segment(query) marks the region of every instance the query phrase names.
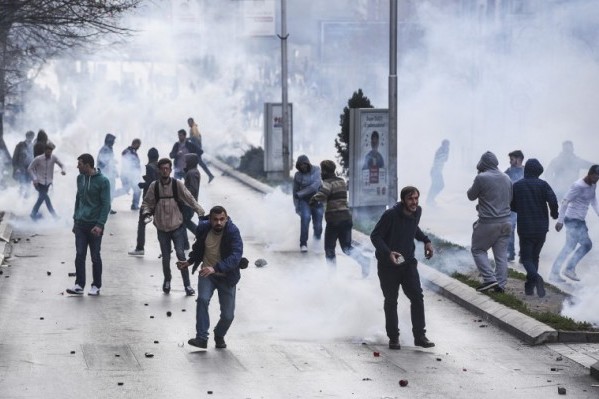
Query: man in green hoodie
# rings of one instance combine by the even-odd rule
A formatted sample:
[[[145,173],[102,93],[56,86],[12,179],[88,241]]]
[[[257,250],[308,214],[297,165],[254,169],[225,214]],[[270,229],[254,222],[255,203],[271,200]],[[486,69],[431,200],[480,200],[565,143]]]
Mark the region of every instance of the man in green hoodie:
[[[76,257],[75,261],[76,279],[74,287],[66,290],[68,294],[82,295],[86,279],[86,270],[85,265],[87,250],[89,246],[92,263],[93,280],[88,295],[95,296],[99,295],[101,287],[102,263],[100,252],[103,232],[110,209],[110,181],[99,170],[94,168],[94,158],[89,154],[82,154],[77,159],[80,174],[77,178],[77,192],[75,204],[73,233],[75,234],[76,246]]]

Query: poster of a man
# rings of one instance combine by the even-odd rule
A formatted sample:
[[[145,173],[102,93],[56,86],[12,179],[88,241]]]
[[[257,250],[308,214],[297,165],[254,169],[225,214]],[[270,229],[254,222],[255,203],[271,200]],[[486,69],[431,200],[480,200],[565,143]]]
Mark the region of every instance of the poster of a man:
[[[364,163],[361,169],[379,169],[384,168],[384,160],[381,154],[378,150],[380,140],[378,131],[374,130],[370,135],[371,149],[366,155],[364,159]]]
[[[389,126],[389,118],[387,110],[381,109],[358,109],[353,112],[352,132],[350,138],[350,148],[353,145],[350,155],[351,170],[356,171],[350,175],[350,187],[352,187],[352,206],[381,206],[386,205],[388,198],[388,182],[387,173],[389,154],[388,138]]]

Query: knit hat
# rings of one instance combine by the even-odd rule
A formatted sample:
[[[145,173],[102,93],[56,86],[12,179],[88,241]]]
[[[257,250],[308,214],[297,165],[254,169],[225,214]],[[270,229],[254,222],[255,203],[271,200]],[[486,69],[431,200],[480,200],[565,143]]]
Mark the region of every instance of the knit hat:
[[[334,174],[336,167],[335,163],[333,161],[329,160],[323,160],[320,164],[322,172],[328,174]]]

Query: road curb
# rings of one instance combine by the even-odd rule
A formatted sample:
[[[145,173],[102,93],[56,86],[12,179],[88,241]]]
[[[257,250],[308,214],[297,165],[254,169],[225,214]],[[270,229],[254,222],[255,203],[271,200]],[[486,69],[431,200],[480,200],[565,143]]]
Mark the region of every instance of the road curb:
[[[442,295],[457,303],[482,318],[496,325],[530,345],[538,345],[547,343],[558,342],[559,332],[553,328],[530,317],[496,302],[486,295],[478,292],[473,288],[438,271],[424,264],[419,264],[420,275],[435,289]]]
[[[590,373],[592,377],[599,380],[599,362],[596,362],[595,364],[590,367]]]
[[[255,179],[243,173],[238,171],[227,164],[213,157],[208,156],[204,156],[209,163],[213,165],[229,176],[233,177],[243,183],[257,191],[264,194],[268,194],[274,192],[274,188]]]

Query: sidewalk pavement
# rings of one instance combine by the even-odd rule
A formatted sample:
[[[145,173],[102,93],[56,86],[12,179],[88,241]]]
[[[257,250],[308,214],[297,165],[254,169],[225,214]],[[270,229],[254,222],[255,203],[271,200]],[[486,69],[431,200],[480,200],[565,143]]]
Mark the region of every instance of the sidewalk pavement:
[[[562,355],[590,369],[590,374],[599,380],[599,334],[592,334],[559,332],[551,327],[494,301],[489,297],[458,281],[420,262],[419,267],[421,276],[424,280],[424,286],[437,292],[486,320],[517,337],[527,344],[534,345],[546,344]],[[268,194],[273,192],[273,188],[250,177],[234,169],[228,165],[212,157],[208,160],[224,173],[240,181],[257,191]],[[356,244],[362,247],[372,249],[369,236],[354,229],[352,235]]]

